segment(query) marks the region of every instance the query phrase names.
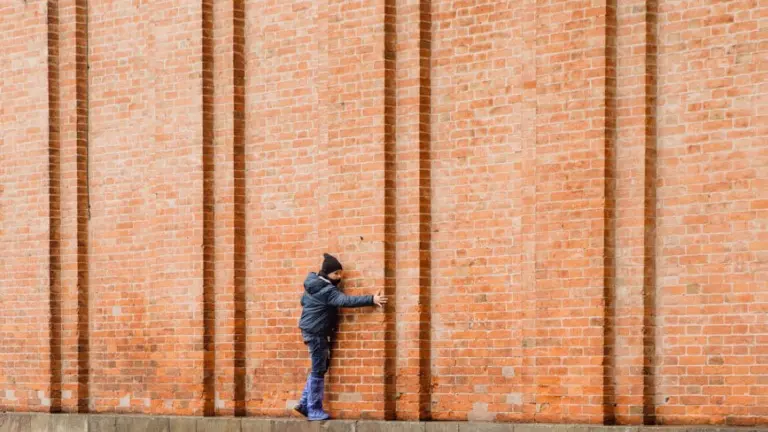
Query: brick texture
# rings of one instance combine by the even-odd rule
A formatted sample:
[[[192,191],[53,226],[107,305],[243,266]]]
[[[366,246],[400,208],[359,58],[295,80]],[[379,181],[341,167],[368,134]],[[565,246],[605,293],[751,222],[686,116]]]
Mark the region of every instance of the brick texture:
[[[656,264],[657,286],[657,414],[667,421],[682,422],[712,421],[747,425],[765,421],[767,402],[766,335],[768,329],[766,267],[766,207],[768,168],[766,137],[766,81],[768,66],[765,23],[768,12],[764,3],[737,1],[719,4],[698,1],[681,3],[661,2],[658,12],[658,151]]]
[[[348,273],[344,289],[351,294],[387,293],[389,307],[344,311],[328,377],[327,407],[335,418],[607,424],[768,425],[768,102],[768,4],[761,0],[496,1],[486,0],[221,0],[183,1],[21,0],[0,4],[0,325],[0,410],[224,416],[286,416],[299,397],[310,363],[297,326],[302,279],[320,266],[322,251],[338,255]]]
[[[304,348],[296,328],[299,310],[295,308],[297,297],[303,290],[301,283],[318,252],[318,226],[320,210],[315,194],[318,186],[318,171],[326,170],[317,150],[321,118],[318,114],[322,86],[315,81],[317,72],[320,16],[319,5],[309,1],[295,3],[288,8],[278,1],[245,2],[245,107],[246,231],[246,410],[251,415],[274,415],[290,409],[288,400],[299,400],[297,392],[306,380],[302,358]]]
[[[521,46],[523,41],[522,20],[526,5],[501,2],[433,1],[432,104],[432,276],[433,414],[436,419],[508,420],[519,419],[523,404],[520,390],[516,392],[509,390],[520,386],[522,305],[514,296],[521,284],[519,275],[520,261],[522,197],[522,123],[523,63]]]
[[[176,7],[170,2],[135,3],[89,3],[89,156],[89,207],[90,373],[89,403],[92,411],[180,413],[193,414],[201,411],[203,363],[203,266],[202,71],[201,4]]]
[[[44,411],[51,408],[50,345],[50,256],[49,159],[48,10],[45,2],[26,3],[15,2],[2,5],[0,11],[4,18],[1,23],[3,47],[0,58],[4,72],[2,80],[2,131],[0,147],[0,200],[0,230],[3,245],[1,291],[3,307],[0,313],[0,338],[3,348],[0,352],[0,378],[4,391],[0,391],[0,404],[14,410]]]

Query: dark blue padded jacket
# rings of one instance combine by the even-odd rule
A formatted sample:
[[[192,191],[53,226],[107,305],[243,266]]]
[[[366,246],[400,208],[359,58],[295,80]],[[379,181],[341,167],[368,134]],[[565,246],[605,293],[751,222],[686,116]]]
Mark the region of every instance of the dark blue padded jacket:
[[[304,293],[301,299],[302,311],[299,326],[302,331],[312,335],[329,336],[337,329],[338,307],[357,307],[374,306],[373,295],[357,296],[347,296],[329,281],[312,272],[307,277],[304,283]]]

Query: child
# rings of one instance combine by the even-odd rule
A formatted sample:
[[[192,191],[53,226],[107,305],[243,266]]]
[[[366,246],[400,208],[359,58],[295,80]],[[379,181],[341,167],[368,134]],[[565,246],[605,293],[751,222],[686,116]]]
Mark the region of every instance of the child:
[[[324,376],[328,369],[330,340],[337,329],[338,307],[361,307],[377,305],[382,308],[388,301],[381,294],[360,296],[348,296],[341,292],[338,287],[342,277],[342,266],[336,258],[326,253],[322,265],[321,271],[317,273],[309,273],[304,283],[305,291],[301,299],[302,313],[299,323],[304,343],[308,346],[312,367],[299,404],[294,407],[295,411],[311,420],[326,420],[331,417],[324,411],[322,406],[324,395]]]

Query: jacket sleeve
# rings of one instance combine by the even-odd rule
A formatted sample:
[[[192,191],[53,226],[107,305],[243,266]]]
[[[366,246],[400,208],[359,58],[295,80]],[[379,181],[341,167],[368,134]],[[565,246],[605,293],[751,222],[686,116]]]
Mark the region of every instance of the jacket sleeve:
[[[330,289],[328,296],[328,304],[337,307],[345,307],[349,308],[360,307],[373,306],[374,304],[372,295],[358,296],[348,296],[337,289]]]

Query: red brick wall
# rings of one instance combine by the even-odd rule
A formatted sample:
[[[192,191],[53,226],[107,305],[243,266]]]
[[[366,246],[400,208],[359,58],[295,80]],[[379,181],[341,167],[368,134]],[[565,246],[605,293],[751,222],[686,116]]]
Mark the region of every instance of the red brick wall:
[[[88,253],[90,333],[90,374],[89,401],[91,411],[153,412],[191,414],[201,411],[203,364],[202,336],[203,332],[203,223],[202,117],[201,4],[175,5],[171,2],[148,2],[140,5],[123,2],[101,2],[88,4],[89,88],[89,131],[88,142],[89,190]]]
[[[368,308],[345,312],[328,379],[328,406],[334,417],[642,424],[768,424],[768,165],[766,117],[768,110],[768,5],[755,0],[514,1],[456,0],[313,1],[237,0],[107,2],[75,0],[27,0],[0,5],[2,88],[0,94],[0,263],[0,410],[284,416],[300,394],[310,362],[296,326],[303,278],[319,267],[322,251],[337,254],[347,269],[346,291],[353,294],[387,293],[393,300],[384,311]]]
[[[328,114],[320,115],[326,106],[327,67],[318,67],[322,50],[318,49],[329,30],[320,31],[322,11],[311,1],[302,2],[287,10],[285,5],[275,1],[245,2],[245,156],[246,298],[246,405],[249,415],[273,415],[286,412],[288,399],[297,399],[294,391],[305,383],[302,341],[296,330],[296,295],[303,291],[301,283],[308,270],[315,266],[323,237],[321,213],[327,216],[327,199],[322,199],[318,188],[330,171],[328,165],[318,157],[321,145],[326,156],[328,149],[327,128]],[[322,185],[323,195],[328,196],[328,186]],[[324,82],[315,72],[324,71]]]
[[[519,301],[520,283],[523,146],[536,144],[524,141],[522,132],[523,94],[523,15],[529,6],[522,2],[477,2],[448,0],[432,2],[432,123],[431,127],[432,185],[432,288],[433,368],[432,413],[436,419],[451,419],[460,416],[480,420],[508,420],[520,420],[523,414],[521,381],[522,349],[521,341],[523,304]]]
[[[662,2],[658,12],[658,168],[656,257],[657,293],[658,413],[664,418],[686,418],[694,421],[717,420],[743,423],[768,416],[768,274],[767,261],[768,219],[768,156],[766,96],[768,72],[766,19],[768,11],[764,2],[736,1],[718,4],[700,1],[680,3]]]
[[[49,290],[51,286],[50,211],[48,166],[49,158],[48,32],[46,3],[42,2],[31,4],[14,2],[2,5],[0,12],[4,18],[1,24],[3,48],[0,52],[0,65],[4,71],[2,81],[0,164],[0,235],[2,239],[2,267],[0,329],[2,348],[0,352],[0,380],[2,387],[3,406],[13,409],[47,410],[51,407],[50,366]]]

